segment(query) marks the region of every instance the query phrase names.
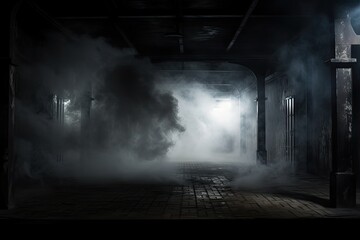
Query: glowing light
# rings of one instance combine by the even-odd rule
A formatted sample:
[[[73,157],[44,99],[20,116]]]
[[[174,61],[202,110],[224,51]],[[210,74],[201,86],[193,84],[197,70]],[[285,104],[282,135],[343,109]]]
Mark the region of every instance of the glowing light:
[[[224,110],[229,110],[234,106],[232,106],[233,104],[231,100],[232,99],[220,99],[222,100],[217,100],[217,104],[216,102],[214,109],[217,110],[215,109],[221,110],[219,109]]]
[[[64,105],[67,106],[71,103],[71,100],[69,99],[64,101]]]
[[[225,124],[229,124],[233,119],[235,110],[235,106],[234,102],[230,99],[217,99],[211,112],[211,119],[217,123],[222,125]]]

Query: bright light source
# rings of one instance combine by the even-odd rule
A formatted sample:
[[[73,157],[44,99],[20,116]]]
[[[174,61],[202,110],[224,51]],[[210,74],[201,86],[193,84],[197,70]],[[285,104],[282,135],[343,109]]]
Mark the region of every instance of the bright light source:
[[[216,100],[216,103],[214,108],[216,109],[229,110],[231,109],[233,104],[232,103],[231,99],[220,99]]]
[[[211,118],[216,122],[219,124],[223,125],[224,124],[229,124],[233,119],[233,115],[235,111],[235,106],[234,102],[230,99],[228,98],[224,98],[226,99],[217,99],[211,112]]]

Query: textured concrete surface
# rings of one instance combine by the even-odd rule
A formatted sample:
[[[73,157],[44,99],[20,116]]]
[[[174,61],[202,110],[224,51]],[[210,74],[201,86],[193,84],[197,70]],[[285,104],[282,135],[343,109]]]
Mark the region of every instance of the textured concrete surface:
[[[235,187],[232,183],[238,169],[231,164],[195,163],[178,163],[178,175],[184,179],[184,183],[163,183],[159,184],[149,183],[123,183],[86,186],[74,184],[66,186],[23,191],[16,196],[19,200],[15,209],[7,210],[0,210],[0,218],[5,219],[240,219],[273,218],[360,218],[360,205],[355,209],[336,209],[329,207],[328,180],[309,175],[293,176],[294,180],[284,184],[265,188],[253,188]],[[360,204],[359,194],[357,200]]]

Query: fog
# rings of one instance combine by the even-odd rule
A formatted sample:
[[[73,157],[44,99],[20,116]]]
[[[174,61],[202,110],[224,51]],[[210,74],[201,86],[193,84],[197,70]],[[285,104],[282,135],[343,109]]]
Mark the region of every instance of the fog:
[[[21,64],[19,77],[16,114],[16,167],[19,178],[26,176],[35,179],[60,178],[104,179],[140,177],[154,179],[172,178],[172,173],[164,161],[167,151],[173,144],[169,136],[185,131],[178,119],[177,100],[170,94],[156,90],[154,72],[151,65],[147,60],[135,59],[133,51],[114,49],[102,38],[95,39],[85,36],[77,37],[74,42],[52,34],[46,44],[27,54],[34,58],[34,62]],[[54,106],[58,97],[64,100],[64,124],[60,124],[56,117],[59,111]],[[92,98],[87,126],[82,126],[86,120],[82,108],[88,97]]]
[[[116,49],[103,38],[94,38],[86,35],[74,36],[72,41],[57,34],[49,34],[42,45],[30,45],[23,54],[32,58],[31,62],[22,62],[19,67],[16,107],[16,136],[15,147],[16,179],[20,182],[29,179],[43,183],[56,179],[62,179],[91,182],[124,180],[129,181],[181,182],[177,169],[177,163],[186,161],[197,162],[235,163],[237,175],[234,181],[234,186],[245,187],[263,186],[269,183],[284,183],[291,172],[285,159],[276,159],[276,163],[260,167],[256,162],[256,92],[255,77],[247,68],[234,64],[220,64],[212,69],[198,63],[188,63],[186,69],[173,71],[151,63],[148,58],[138,58],[132,49]],[[307,38],[291,46],[285,46],[279,51],[278,58],[283,71],[290,73],[296,87],[302,85],[300,80],[308,72],[314,72],[306,62],[309,58],[293,58],[300,51],[309,55],[313,48],[303,47],[314,38]],[[64,101],[64,119],[59,121],[56,106],[57,99]],[[312,54],[310,59],[321,59],[318,55]],[[298,61],[286,61],[290,58]]]
[[[245,162],[250,159],[240,151],[241,138],[247,138],[240,133],[241,118],[248,110],[248,97],[240,94],[239,89],[254,80],[247,70],[241,69],[231,75],[207,73],[201,70],[194,74],[173,73],[160,70],[146,58],[137,58],[131,49],[115,49],[105,39],[86,36],[74,36],[72,41],[56,34],[49,34],[45,44],[30,46],[24,55],[30,56],[34,61],[21,63],[19,70],[16,106],[16,177],[18,181],[28,178],[42,184],[55,179],[62,179],[91,182],[123,180],[140,181],[181,181],[176,171],[176,162],[182,161]],[[56,106],[58,99],[64,102],[63,120]],[[243,86],[236,82],[240,79],[247,83]]]
[[[177,143],[170,149],[167,156],[173,161],[205,161],[226,162],[239,160],[239,119],[239,110],[240,112],[238,97],[228,93],[221,96],[216,90],[213,85],[202,84],[197,82],[193,83],[189,83],[179,82],[181,83],[171,84],[173,91],[173,96],[178,100],[179,114],[179,118],[186,131],[179,135],[173,137],[173,141]]]

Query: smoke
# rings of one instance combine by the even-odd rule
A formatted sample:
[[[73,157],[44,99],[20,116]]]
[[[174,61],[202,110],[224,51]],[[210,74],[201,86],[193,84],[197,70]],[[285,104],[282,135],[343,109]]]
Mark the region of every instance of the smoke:
[[[240,95],[242,90],[254,81],[250,71],[240,66],[233,64],[219,64],[216,69],[222,69],[221,71],[211,70],[200,64],[194,62],[192,63],[187,63],[185,70],[163,72],[161,80],[161,88],[172,92],[173,96],[178,100],[179,118],[181,124],[185,127],[186,131],[179,135],[174,136],[173,140],[176,144],[171,148],[168,154],[169,160],[174,161],[199,161],[223,163],[224,162],[243,162],[248,160],[248,156],[245,156],[246,152],[242,152],[240,147],[242,140],[248,138],[246,131],[242,132],[240,127],[245,119],[240,118],[248,112],[248,102],[245,95]],[[257,122],[252,121],[251,126]],[[230,71],[223,70],[228,68]]]
[[[178,100],[179,106],[179,116],[183,125],[184,125],[187,131],[176,138],[176,144],[169,153],[170,158],[181,160],[202,161],[231,161],[234,156],[238,156],[239,142],[239,107],[236,98],[227,97],[216,99],[207,86],[197,83],[191,83],[177,86],[173,93]]]
[[[297,107],[296,126],[296,133],[297,149],[296,154],[298,167],[305,171],[315,172],[327,174],[330,168],[331,148],[331,90],[329,66],[325,62],[330,59],[333,55],[334,50],[331,46],[331,25],[328,18],[320,15],[308,28],[304,30],[299,38],[291,44],[283,47],[279,53],[279,62],[288,77],[290,91],[295,95]],[[308,156],[312,157],[313,161],[309,161]]]
[[[35,179],[63,178],[112,179],[136,178],[154,179],[173,178],[174,174],[164,160],[168,151],[173,144],[169,136],[178,134],[185,130],[178,120],[177,100],[168,92],[160,91],[156,88],[156,72],[147,59],[135,59],[133,51],[116,49],[101,38],[94,39],[86,36],[77,36],[71,41],[56,35],[51,35],[43,46],[32,46],[26,54],[32,58],[31,64],[24,62],[19,69],[16,117],[16,160],[18,177],[25,176]],[[56,107],[56,97],[64,100],[64,123],[56,119],[60,111]],[[86,118],[87,109],[91,117]]]
[[[267,165],[260,165],[252,163],[242,164],[238,166],[237,171],[237,176],[231,184],[234,188],[240,188],[244,190],[250,190],[259,189],[257,190],[265,189],[267,190],[284,186],[295,183],[293,176],[293,170],[290,164],[284,161],[280,161]]]
[[[185,73],[161,72],[150,63],[148,59],[137,59],[131,49],[118,49],[113,47],[102,38],[93,38],[86,36],[76,36],[73,41],[52,34],[43,45],[30,47],[25,55],[31,56],[32,62],[23,62],[19,68],[19,82],[17,91],[16,126],[16,160],[18,177],[25,176],[32,179],[75,178],[89,181],[112,180],[137,180],[172,181],[177,179],[173,161],[200,161],[233,162],[238,163],[238,173],[233,185],[253,187],[286,182],[291,171],[285,159],[276,159],[268,166],[260,166],[256,164],[256,88],[251,87],[256,82],[253,75],[243,67],[236,72],[218,74],[202,71]],[[292,45],[285,46],[279,51],[278,58],[280,70],[287,73],[295,93],[300,93],[305,79],[309,81],[323,76],[319,70],[314,71],[314,65],[322,60],[321,56],[314,46],[321,45],[322,41],[317,34],[310,37],[304,37]],[[59,124],[54,113],[54,106],[56,97],[64,100],[64,124]],[[235,69],[231,64],[225,64],[221,69]],[[297,124],[306,123],[299,118]],[[194,64],[189,69],[200,67]]]
[[[257,164],[253,161],[239,165],[237,170],[238,174],[232,183],[234,187],[245,189],[270,189],[294,183],[294,172],[317,171],[327,171],[330,166],[331,127],[330,80],[329,69],[324,62],[331,57],[330,31],[331,27],[327,17],[319,16],[311,24],[299,34],[297,38],[281,47],[275,55],[276,71],[284,74],[266,83],[266,95],[267,119],[266,124],[267,132],[268,162],[266,166]],[[295,160],[293,164],[286,159],[285,138],[286,133],[285,120],[285,99],[288,95],[295,98]],[[251,116],[256,120],[256,115],[251,115],[251,111],[248,111],[246,116]],[[308,156],[312,156],[313,162],[308,161]],[[256,147],[256,142],[251,146]],[[255,148],[250,151],[256,152]]]

